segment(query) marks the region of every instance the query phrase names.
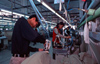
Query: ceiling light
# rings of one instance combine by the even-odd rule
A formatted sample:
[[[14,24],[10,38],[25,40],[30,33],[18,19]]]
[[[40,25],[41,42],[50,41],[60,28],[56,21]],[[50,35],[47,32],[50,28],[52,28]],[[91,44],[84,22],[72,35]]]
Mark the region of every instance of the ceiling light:
[[[56,23],[48,21],[45,21],[41,20],[41,21],[53,24],[57,25],[56,24]]]
[[[44,2],[41,3],[51,11],[54,13],[56,12]]]
[[[71,27],[71,23],[70,25],[67,20],[66,20],[62,17],[60,16],[62,15],[60,15],[54,10],[49,6],[42,0],[43,1],[39,0],[36,0],[39,2],[51,11],[59,17],[64,21],[66,21]]]
[[[1,11],[8,13],[10,13],[11,15],[12,11],[4,10],[6,9],[1,9]],[[20,13],[13,12],[13,14],[21,16],[25,16],[22,14],[18,14]],[[28,15],[27,17],[29,17]]]

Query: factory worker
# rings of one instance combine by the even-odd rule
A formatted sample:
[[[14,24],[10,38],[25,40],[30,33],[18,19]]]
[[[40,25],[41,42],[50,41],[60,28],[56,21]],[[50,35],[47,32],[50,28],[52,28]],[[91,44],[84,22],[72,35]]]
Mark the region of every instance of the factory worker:
[[[40,49],[34,48],[33,48],[29,46],[30,42],[39,42],[44,44],[46,39],[35,30],[32,29],[40,26],[40,24],[36,15],[32,15],[27,19],[23,17],[19,18],[16,22],[15,26],[14,27],[12,38],[12,47],[11,54],[12,52],[12,57],[9,64],[21,64],[22,60],[23,62],[28,56],[29,58],[29,53],[32,52],[38,51]]]

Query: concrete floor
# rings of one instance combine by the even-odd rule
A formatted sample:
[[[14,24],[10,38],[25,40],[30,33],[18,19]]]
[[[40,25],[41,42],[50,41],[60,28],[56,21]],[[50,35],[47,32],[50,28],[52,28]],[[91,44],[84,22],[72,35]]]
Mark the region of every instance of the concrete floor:
[[[9,64],[10,59],[12,55],[11,54],[11,50],[6,49],[1,51],[0,52],[0,64]],[[61,64],[61,59],[65,56],[61,55],[56,55],[56,60],[53,60],[53,58],[51,64]],[[31,52],[30,55],[35,54]]]
[[[12,56],[11,51],[11,45],[9,45],[8,48],[0,51],[0,64],[9,64],[9,62]],[[53,58],[51,64],[61,64],[61,59],[65,56],[61,55],[57,55],[56,58],[56,60],[53,60]],[[30,46],[33,47],[39,48],[43,48],[43,44],[37,43],[34,47],[32,42],[31,44],[30,42]],[[31,52],[30,55],[33,55],[34,53],[35,52]],[[7,40],[5,41],[6,43],[7,45]]]
[[[11,44],[8,45],[8,40],[6,39],[4,40],[4,45],[8,45],[8,48],[3,50],[3,49],[0,51],[0,64],[9,64],[10,58],[12,57],[12,54],[11,54]],[[33,43],[32,42],[30,44],[31,47],[35,47],[35,48],[43,48],[44,45],[43,44],[37,43],[37,44],[35,44],[35,46],[33,46]],[[35,52],[31,52],[30,55],[33,55]],[[1,40],[0,41],[1,42]],[[11,43],[11,42],[10,42]]]
[[[11,56],[11,51],[7,49],[5,50],[0,51],[0,64],[9,64],[9,63]]]
[[[7,49],[3,50],[0,51],[0,64],[9,64],[10,58],[12,57],[11,50],[11,44]],[[61,61],[63,57],[64,59],[64,55],[56,55],[56,60],[53,60],[53,58],[51,64],[61,64]],[[43,48],[43,44],[38,43],[34,46],[33,45],[33,43],[32,43],[29,45],[33,47]],[[33,55],[34,53],[35,52],[31,52],[30,55]],[[6,42],[7,42],[7,41],[6,40]]]
[[[9,64],[10,58],[12,57],[11,50],[11,44],[8,48],[0,51],[0,64]],[[38,43],[39,44],[35,44],[37,45],[33,46],[33,43],[32,43],[29,45],[33,47],[38,47],[37,46],[40,48],[43,48],[43,45]],[[31,52],[30,55],[34,54],[34,52]]]

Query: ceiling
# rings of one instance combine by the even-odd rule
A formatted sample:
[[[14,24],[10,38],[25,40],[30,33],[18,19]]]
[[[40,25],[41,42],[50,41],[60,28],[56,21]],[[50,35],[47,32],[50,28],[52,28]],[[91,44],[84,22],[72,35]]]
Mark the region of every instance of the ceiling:
[[[30,15],[35,14],[35,13],[29,1],[30,0],[0,0],[0,8],[6,9],[12,11],[13,11],[27,15]],[[38,2],[36,1],[38,0],[33,0],[35,4],[39,11],[46,20],[49,20],[53,21],[53,20],[57,22],[60,20],[61,20],[61,19],[57,17],[57,16],[44,6],[40,3]],[[59,4],[54,4],[54,0],[45,0],[48,4],[49,5],[57,12],[63,17],[65,17],[64,13],[63,15],[64,11],[64,10],[63,6],[61,11],[59,11]],[[68,9],[75,8],[79,8],[79,0],[70,0]],[[77,10],[71,10],[73,11],[69,11],[70,17],[72,17],[76,15],[78,18],[79,16],[79,11]],[[65,7],[66,8],[68,4],[68,0],[64,0],[66,1],[63,3]]]
[[[45,19],[50,21],[51,20],[54,22],[58,22],[62,20],[48,9],[45,7],[40,3],[34,0],[35,4],[40,12],[43,16],[45,18],[47,18]],[[51,7],[58,13],[63,17],[65,18],[65,15],[63,14],[65,10],[64,9],[62,5],[62,9],[63,10],[59,11],[59,4],[54,4],[54,0],[45,0],[46,3]],[[69,6],[68,9],[75,8],[79,8],[79,0],[70,0]],[[78,18],[79,16],[79,11],[77,10],[72,10],[68,12],[70,15],[70,17],[74,17],[76,15]],[[67,8],[68,2],[68,0],[64,0],[66,1],[62,4],[66,7],[64,8]],[[33,10],[32,14],[35,14]],[[28,14],[30,14],[29,12]],[[76,3],[77,3],[77,4],[76,5]],[[73,5],[72,6],[72,4],[73,4]]]
[[[21,14],[30,15],[35,14],[35,13],[29,1],[30,0],[0,0],[0,8],[6,9],[11,11],[21,13]],[[80,6],[83,7],[83,4],[84,2],[80,0],[70,0],[70,3],[69,0],[65,0],[65,2],[63,4],[67,10],[70,10],[68,12],[70,16],[70,17],[72,21],[74,17],[76,21],[79,21],[81,17],[80,15],[80,11],[75,8],[80,8]],[[36,0],[33,0],[37,8],[44,18],[49,21],[56,22],[62,21],[62,20],[48,9]],[[58,13],[63,17],[65,18],[65,15],[62,13],[64,13],[64,9],[63,6],[61,11],[59,11],[59,4],[54,4],[54,0],[43,0],[51,7]],[[87,0],[88,2],[88,6],[91,2],[91,0]],[[68,3],[69,1],[69,5]],[[71,10],[72,9],[74,10]]]

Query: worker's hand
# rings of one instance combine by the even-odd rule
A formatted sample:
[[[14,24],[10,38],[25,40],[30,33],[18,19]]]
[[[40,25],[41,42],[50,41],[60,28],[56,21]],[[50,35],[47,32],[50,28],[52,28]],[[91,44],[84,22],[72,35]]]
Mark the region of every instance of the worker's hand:
[[[66,38],[71,38],[71,36],[67,36]]]
[[[39,48],[38,51],[42,51],[44,50]]]
[[[47,39],[46,38],[45,49],[48,50],[49,50],[51,45],[51,41]]]
[[[88,13],[88,10],[84,9],[79,9],[77,10],[81,10],[87,13]]]
[[[88,13],[88,10],[85,10],[86,13]]]

